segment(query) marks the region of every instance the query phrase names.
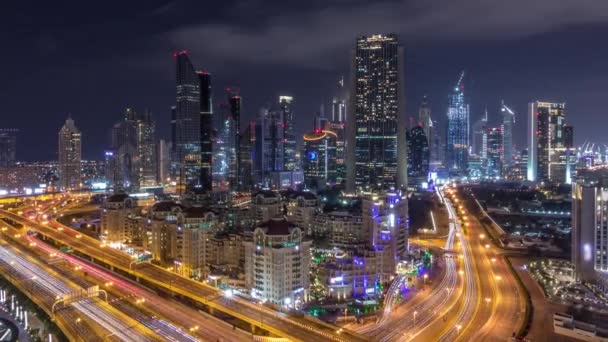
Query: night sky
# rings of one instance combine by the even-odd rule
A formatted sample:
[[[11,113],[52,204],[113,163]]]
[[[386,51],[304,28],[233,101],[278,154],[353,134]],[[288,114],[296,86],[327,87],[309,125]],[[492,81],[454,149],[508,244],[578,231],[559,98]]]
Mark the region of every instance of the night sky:
[[[586,141],[607,143],[608,49],[608,0],[455,0],[368,1],[346,0],[276,1],[247,0],[234,1],[33,1],[3,2],[0,9],[2,53],[0,57],[0,128],[19,128],[18,160],[48,160],[56,158],[57,131],[70,112],[83,134],[83,158],[100,159],[109,142],[109,128],[120,118],[125,107],[148,108],[154,113],[159,137],[169,137],[169,109],[175,102],[174,51],[188,50],[195,67],[213,73],[216,104],[224,99],[223,89],[228,86],[240,87],[246,117],[253,118],[261,106],[275,101],[279,94],[293,94],[299,133],[312,128],[313,117],[322,103],[330,103],[339,75],[348,75],[349,52],[359,34],[396,32],[406,49],[407,116],[416,116],[417,106],[423,95],[428,94],[432,103],[434,117],[444,120],[448,93],[464,68],[470,77],[467,91],[471,105],[471,120],[475,121],[487,106],[491,121],[497,122],[501,98],[517,112],[517,134],[514,140],[519,147],[524,147],[526,104],[530,100],[563,101],[567,103],[567,121],[574,125],[577,145]]]

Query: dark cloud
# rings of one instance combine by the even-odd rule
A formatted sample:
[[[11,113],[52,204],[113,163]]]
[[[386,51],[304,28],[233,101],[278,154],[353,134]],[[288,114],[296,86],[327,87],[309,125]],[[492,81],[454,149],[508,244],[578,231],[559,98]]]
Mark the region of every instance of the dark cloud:
[[[216,62],[229,60],[250,63],[287,64],[311,67],[328,67],[334,65],[336,52],[341,51],[352,44],[354,37],[361,34],[383,32],[397,32],[408,42],[439,40],[513,39],[585,24],[600,24],[608,22],[608,2],[593,0],[514,0],[510,1],[496,0],[479,1],[475,0],[428,0],[366,2],[343,0],[325,2],[326,7],[313,10],[300,9],[270,16],[256,16],[264,25],[233,23],[208,23],[173,29],[161,37],[175,46],[192,46],[194,51]],[[247,2],[235,4],[235,11],[239,13],[252,6]]]

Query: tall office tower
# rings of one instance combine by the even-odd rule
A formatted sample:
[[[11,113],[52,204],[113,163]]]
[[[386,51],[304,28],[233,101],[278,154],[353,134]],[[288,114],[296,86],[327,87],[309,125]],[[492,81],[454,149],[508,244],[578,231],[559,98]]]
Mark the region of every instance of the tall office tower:
[[[375,189],[406,186],[407,182],[406,123],[405,116],[405,91],[404,49],[400,46],[396,34],[376,35],[358,37],[356,43],[353,65],[352,95],[354,119],[347,124],[348,136],[347,150],[354,146],[347,159],[347,189],[352,190]]]
[[[81,182],[81,132],[75,125],[74,120],[70,117],[68,117],[59,132],[58,137],[58,154],[59,180],[60,188],[67,190],[76,190],[80,188]]]
[[[157,181],[157,162],[155,138],[155,125],[149,112],[139,113],[128,107],[123,120],[117,123],[112,127],[111,138],[111,145],[113,157],[113,166],[115,170],[111,172],[113,178],[111,180],[115,190],[136,190],[142,187],[155,185]]]
[[[287,171],[295,171],[297,168],[296,152],[297,148],[296,142],[294,114],[293,109],[293,97],[289,96],[279,96],[279,108],[283,121],[283,127],[282,131],[283,135],[283,152],[284,164],[283,169]]]
[[[452,94],[449,95],[447,116],[448,120],[446,150],[447,167],[453,172],[457,174],[465,174],[467,170],[468,153],[469,145],[469,105],[465,102],[464,85],[464,70],[453,90]]]
[[[16,142],[18,130],[16,129],[0,129],[0,167],[10,167],[15,163],[16,159]]]
[[[336,161],[335,165],[336,171],[336,183],[339,184],[346,180],[346,163],[345,156],[346,158],[345,141],[345,122],[335,122],[331,121],[325,129],[334,132],[336,135]],[[303,156],[304,158],[307,156]]]
[[[527,179],[531,181],[536,181],[540,182],[545,181],[562,182],[566,180],[565,147],[564,135],[565,117],[565,103],[553,103],[536,101],[529,104],[528,121],[528,166]]]
[[[431,146],[432,141],[431,136],[431,130],[433,126],[431,115],[431,110],[430,103],[426,95],[425,95],[419,107],[418,112],[418,118],[419,124],[422,128],[425,136],[429,144],[427,145]]]
[[[256,139],[255,133],[256,131],[256,126],[255,122],[250,122],[240,136],[239,145],[240,145],[239,152],[239,184],[238,191],[251,191],[254,183],[253,178],[253,160],[255,160],[254,156],[253,156]]]
[[[486,175],[490,178],[498,178],[502,177],[502,169],[503,171],[502,159],[504,146],[503,145],[503,134],[502,127],[498,128],[487,128],[485,147],[485,161],[487,168]]]
[[[487,108],[482,117],[478,120],[472,125],[472,132],[473,134],[471,144],[471,152],[477,156],[481,156],[485,153],[485,149],[483,145],[483,138],[487,131],[488,123],[488,113]]]
[[[440,128],[439,123],[435,120],[431,120],[430,133],[431,134],[430,138],[431,140],[429,148],[430,152],[430,169],[435,170],[444,163],[445,155],[445,149],[442,144],[442,135],[438,133],[440,132]]]
[[[211,77],[209,73],[205,72],[197,72],[199,80],[200,92],[200,98],[199,102],[200,106],[200,117],[199,121],[200,129],[199,133],[200,141],[200,154],[199,158],[200,162],[198,186],[205,191],[212,191],[213,182],[212,179],[212,168],[213,146],[212,140],[213,128],[213,116],[211,90]]]
[[[255,167],[255,182],[261,184],[268,184],[270,181],[269,177],[271,172],[284,170],[284,141],[283,111],[270,111],[266,108],[262,108],[259,113],[255,127]]]
[[[514,158],[513,151],[513,128],[515,121],[515,112],[511,109],[501,100],[502,126],[501,124],[503,135],[503,153],[502,157],[503,167],[506,171],[512,166]]]
[[[408,134],[407,142],[408,150],[408,180],[416,185],[419,185],[428,180],[429,170],[429,162],[430,154],[427,137],[425,135],[423,126],[416,126]]]
[[[305,134],[303,138],[304,144],[304,150],[303,165],[304,177],[307,187],[315,189],[324,188],[326,185],[335,183],[337,178],[336,159],[336,152],[337,134],[333,131],[317,129],[312,132]]]
[[[179,180],[180,190],[186,185],[191,186],[199,183],[200,179],[200,144],[201,140],[200,133],[201,100],[200,87],[200,80],[188,56],[187,51],[181,51],[173,55],[176,60],[176,104],[173,118],[172,116],[174,134],[172,138],[173,142],[173,167]]]
[[[572,259],[576,281],[597,283],[607,289],[608,285],[608,214],[608,171],[604,168],[595,171],[587,170],[582,170],[575,180],[572,192]]]
[[[346,121],[346,94],[344,84],[344,78],[345,77],[341,76],[337,83],[338,83],[338,87],[336,96],[332,99],[332,116],[331,121],[337,123],[342,123]]]
[[[242,99],[237,90],[228,89],[229,93],[228,98],[228,105],[230,114],[234,127],[234,133],[231,137],[232,144],[231,155],[229,159],[230,167],[231,170],[229,175],[230,187],[234,190],[239,189],[242,183],[240,171],[241,169],[240,162],[241,164],[241,151],[240,153],[241,146],[240,142],[241,136],[241,115]]]
[[[171,176],[170,177],[171,143],[163,139],[160,139],[157,145],[157,182],[162,185],[170,180]]]

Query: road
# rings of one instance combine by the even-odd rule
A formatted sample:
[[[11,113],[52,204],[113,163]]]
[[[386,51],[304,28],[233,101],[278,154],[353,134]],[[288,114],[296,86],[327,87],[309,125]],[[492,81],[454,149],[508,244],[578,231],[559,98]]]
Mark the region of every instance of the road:
[[[79,336],[90,341],[114,340],[127,341],[160,341],[153,332],[143,327],[139,327],[133,319],[112,309],[104,301],[94,300],[85,300],[70,305],[67,309],[59,310],[57,316]],[[3,267],[8,273],[10,277],[15,277],[25,280],[29,280],[25,286],[26,292],[36,302],[41,302],[48,308],[52,306],[55,299],[67,293],[74,291],[78,288],[64,279],[59,280],[51,270],[45,269],[43,265],[36,263],[20,253],[12,246],[5,244],[0,247],[0,259],[3,263]]]
[[[364,341],[368,338],[343,330],[338,333],[337,328],[317,322],[296,318],[247,301],[237,297],[228,298],[222,295],[222,292],[205,284],[183,277],[151,264],[147,263],[135,265],[130,256],[120,251],[106,247],[97,240],[82,234],[53,220],[46,224],[40,224],[12,212],[1,210],[0,214],[9,218],[41,234],[92,258],[98,263],[103,264],[145,281],[146,285],[186,297],[271,332],[277,336],[287,337],[293,340],[308,341],[312,339],[319,340],[350,341]]]

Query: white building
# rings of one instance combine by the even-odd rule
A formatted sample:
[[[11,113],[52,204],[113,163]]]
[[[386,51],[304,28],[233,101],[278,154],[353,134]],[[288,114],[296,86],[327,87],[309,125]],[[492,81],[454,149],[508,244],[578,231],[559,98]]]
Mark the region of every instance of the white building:
[[[597,282],[608,288],[608,168],[594,171],[586,171],[579,175],[573,185],[572,200],[572,262],[574,266],[575,276],[578,281]]]
[[[309,287],[310,249],[312,242],[305,239],[302,229],[282,218],[275,218],[261,224],[254,230],[252,241],[245,241],[245,273],[246,285],[250,290],[253,297],[268,300],[273,303],[290,307],[299,307],[306,299]]]
[[[252,196],[252,206],[254,219],[256,223],[266,222],[267,221],[278,216],[283,216],[283,207],[281,202],[281,198],[278,192],[268,191],[260,191]]]
[[[316,195],[310,192],[295,192],[287,195],[287,217],[289,221],[293,222],[298,226],[302,228],[305,234],[311,234],[314,221],[315,215],[319,209],[319,202]]]
[[[405,195],[394,193],[390,193],[380,196],[373,195],[364,198],[362,206],[363,210],[363,230],[367,236],[368,240],[376,254],[379,270],[383,282],[388,281],[395,273],[398,262],[404,258],[408,249],[409,226],[408,215],[408,207],[407,198]]]
[[[138,202],[127,194],[113,194],[104,201],[101,212],[101,233],[104,237],[106,242],[113,243],[125,243],[132,234],[129,233],[129,229],[128,218],[135,214],[137,203]]]

